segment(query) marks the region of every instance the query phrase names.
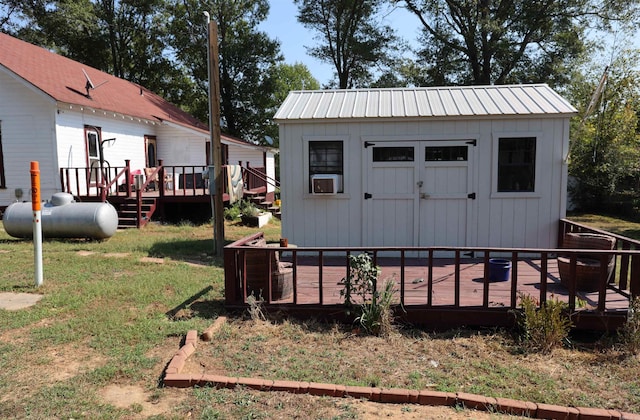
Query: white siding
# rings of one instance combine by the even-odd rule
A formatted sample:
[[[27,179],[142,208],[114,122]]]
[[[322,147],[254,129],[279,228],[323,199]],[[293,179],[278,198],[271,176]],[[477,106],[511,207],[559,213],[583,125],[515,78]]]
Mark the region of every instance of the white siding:
[[[23,194],[21,200],[30,200],[30,161],[38,161],[41,173],[41,195],[44,200],[58,190],[59,178],[55,162],[51,160],[54,150],[53,142],[55,130],[53,118],[55,107],[53,101],[29,88],[21,82],[5,73],[0,71],[0,124],[2,124],[2,141],[6,182],[6,189],[0,190],[0,206],[6,206],[16,200],[16,190],[20,189]]]

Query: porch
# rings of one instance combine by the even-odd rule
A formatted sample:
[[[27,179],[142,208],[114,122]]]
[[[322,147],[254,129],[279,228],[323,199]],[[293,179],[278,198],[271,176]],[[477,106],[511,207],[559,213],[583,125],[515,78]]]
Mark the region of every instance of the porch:
[[[261,238],[261,232],[225,247],[225,292],[226,306],[231,309],[246,308],[247,296],[253,293],[262,295],[267,310],[282,311],[294,316],[340,319],[344,316],[339,282],[348,274],[348,255],[364,252],[371,253],[375,264],[381,268],[380,282],[392,278],[397,288],[397,314],[403,321],[436,329],[453,328],[463,326],[509,326],[515,322],[511,311],[518,307],[520,294],[532,295],[541,303],[555,298],[567,303],[575,328],[613,331],[625,321],[630,299],[640,294],[640,242],[563,219],[559,221],[558,249],[452,248],[439,247],[417,248],[341,248],[249,247],[249,243]],[[615,268],[610,278],[606,264],[602,265],[596,290],[584,291],[577,288],[578,255],[586,254],[603,262],[614,256]],[[612,250],[561,249],[562,239],[567,232],[604,234],[617,238],[617,247]],[[505,258],[513,262],[508,281],[493,282],[489,280],[490,258]],[[558,253],[569,259],[569,276],[562,284],[558,266]],[[289,285],[282,285],[283,276],[276,267],[284,263],[290,265]],[[453,258],[436,258],[442,251],[451,254]],[[257,260],[263,261],[260,273],[256,270]]]
[[[108,202],[115,206],[119,216],[119,228],[142,227],[154,216],[164,219],[171,211],[183,214],[183,220],[199,212],[208,213],[207,219],[211,217],[210,211],[211,199],[209,188],[208,167],[201,165],[164,166],[160,159],[158,166],[135,171],[130,168],[130,161],[126,159],[124,167],[112,167],[107,164],[102,167],[79,167],[61,168],[59,172],[62,191],[72,194],[80,201],[91,201]],[[265,167],[240,166],[241,174],[230,173],[232,166],[226,165],[223,168],[223,202],[228,203],[234,193],[238,199],[245,198],[251,199],[257,205],[275,213],[280,210],[273,206],[273,192],[268,192],[267,184],[278,187],[280,182],[267,176]],[[231,177],[234,183],[242,183],[239,190],[229,191],[229,181]]]

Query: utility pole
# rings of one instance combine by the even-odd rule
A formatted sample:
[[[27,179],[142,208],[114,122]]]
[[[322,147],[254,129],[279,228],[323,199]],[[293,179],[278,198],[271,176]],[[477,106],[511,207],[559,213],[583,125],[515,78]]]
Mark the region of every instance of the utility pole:
[[[219,72],[218,45],[218,32],[217,23],[209,18],[209,14],[205,12],[208,23],[208,59],[209,81],[209,115],[210,141],[211,147],[210,154],[212,158],[213,167],[213,179],[209,179],[209,183],[213,182],[214,187],[211,192],[213,195],[213,207],[212,211],[214,228],[214,254],[217,256],[223,256],[224,243],[224,229],[223,184],[222,152],[220,122],[220,95]]]

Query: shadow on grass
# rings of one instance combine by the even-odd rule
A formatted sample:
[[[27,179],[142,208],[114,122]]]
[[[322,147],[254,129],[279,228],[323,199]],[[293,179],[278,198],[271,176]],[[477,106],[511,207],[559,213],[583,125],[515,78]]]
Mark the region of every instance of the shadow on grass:
[[[165,313],[166,316],[170,319],[176,319],[181,311],[189,310],[192,317],[198,317],[206,319],[210,319],[217,318],[221,313],[225,312],[224,301],[220,299],[216,300],[206,300],[200,301],[198,300],[214,289],[212,286],[207,286],[178,305]]]

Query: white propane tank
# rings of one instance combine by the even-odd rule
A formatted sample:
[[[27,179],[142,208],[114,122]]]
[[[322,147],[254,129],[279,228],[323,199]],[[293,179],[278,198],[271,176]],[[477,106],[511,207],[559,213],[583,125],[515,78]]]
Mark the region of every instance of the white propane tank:
[[[83,238],[106,239],[114,235],[118,226],[118,215],[116,210],[110,203],[96,203],[92,202],[82,203],[75,202],[71,194],[61,192],[53,195],[50,201],[43,204],[42,209],[42,233],[45,238]],[[33,214],[31,202],[18,202],[8,206],[3,217],[4,230],[11,236],[18,238],[31,238],[33,234]]]

